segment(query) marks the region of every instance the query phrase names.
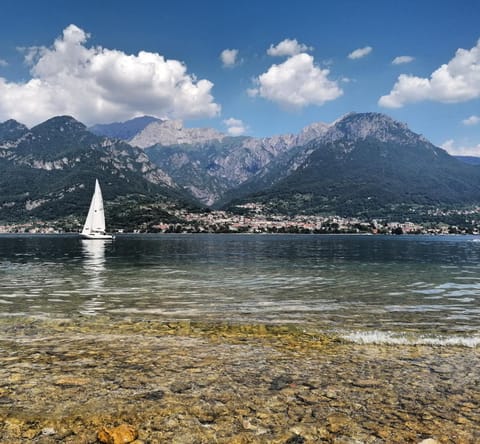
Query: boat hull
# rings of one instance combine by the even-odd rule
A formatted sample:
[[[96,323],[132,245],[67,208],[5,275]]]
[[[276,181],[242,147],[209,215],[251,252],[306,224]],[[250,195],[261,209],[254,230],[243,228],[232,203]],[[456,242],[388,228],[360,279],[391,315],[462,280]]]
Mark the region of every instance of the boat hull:
[[[114,236],[113,235],[105,234],[85,234],[81,233],[80,235],[83,239],[96,240],[113,240],[114,238]]]

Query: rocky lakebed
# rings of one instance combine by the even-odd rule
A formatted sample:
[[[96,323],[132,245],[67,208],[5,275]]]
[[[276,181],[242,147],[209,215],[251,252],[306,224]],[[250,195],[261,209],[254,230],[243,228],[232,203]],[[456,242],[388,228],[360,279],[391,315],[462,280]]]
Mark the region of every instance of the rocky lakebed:
[[[452,346],[365,345],[348,342],[337,337],[286,325],[249,325],[207,322],[112,319],[105,317],[52,320],[20,318],[0,319],[0,443],[13,444],[30,442],[42,444],[69,443],[157,444],[250,443],[370,443],[480,443],[480,349]]]

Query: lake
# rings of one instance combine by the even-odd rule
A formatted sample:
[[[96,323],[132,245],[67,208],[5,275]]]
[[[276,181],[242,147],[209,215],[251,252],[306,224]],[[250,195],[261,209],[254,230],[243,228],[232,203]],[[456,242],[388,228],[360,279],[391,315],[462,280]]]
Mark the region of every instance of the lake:
[[[119,235],[114,242],[82,240],[75,236],[61,235],[0,235],[0,310],[3,318],[26,317],[59,318],[107,316],[113,319],[204,320],[246,323],[292,324],[337,334],[353,342],[415,343],[477,346],[480,342],[480,244],[475,236],[254,235]]]

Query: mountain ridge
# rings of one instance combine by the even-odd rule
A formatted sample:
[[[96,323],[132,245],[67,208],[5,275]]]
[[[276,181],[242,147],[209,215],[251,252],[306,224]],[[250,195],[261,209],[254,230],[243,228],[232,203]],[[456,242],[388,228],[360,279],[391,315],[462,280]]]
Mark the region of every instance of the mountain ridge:
[[[257,138],[247,136],[210,141],[201,140],[195,143],[166,145],[161,142],[143,149],[152,161],[171,174],[175,181],[185,188],[206,205],[219,207],[231,198],[235,198],[257,188],[269,186],[294,171],[312,153],[310,148],[304,148],[313,140],[320,140],[324,143],[333,142],[345,138],[353,140],[359,140],[369,137],[374,137],[381,141],[404,144],[414,141],[425,142],[426,138],[410,131],[406,125],[380,113],[355,113],[351,112],[330,123],[315,122],[305,127],[297,134],[286,134],[269,137]]]
[[[187,205],[193,201],[183,190],[176,185],[169,175],[152,163],[142,150],[131,146],[124,141],[97,136],[87,130],[86,126],[69,116],[56,116],[30,129],[23,127],[17,140],[0,141],[0,221],[19,220],[32,217],[47,219],[86,214],[90,196],[84,191],[89,189],[97,177],[102,183],[102,189],[107,200],[115,201],[119,197],[131,195],[142,196],[164,202],[182,202]],[[0,124],[0,135],[4,129],[12,126],[11,121]],[[115,210],[123,211],[118,205]]]
[[[282,213],[321,214],[331,213],[349,216],[381,217],[403,206],[433,208],[443,205],[472,204],[480,202],[480,168],[462,163],[440,148],[436,147],[425,139],[393,121],[384,120],[391,128],[387,133],[377,127],[370,133],[360,132],[356,137],[347,131],[340,139],[342,127],[335,129],[334,137],[318,138],[310,142],[302,152],[307,154],[289,174],[276,175],[269,185],[258,191],[248,190],[238,198],[224,204],[223,208],[232,209],[247,202],[258,203],[268,207],[270,211]]]
[[[189,145],[196,144],[200,144],[212,141],[220,141],[227,137],[225,134],[211,128],[184,128],[182,120],[164,120],[149,123],[145,128],[129,139],[129,143],[134,146],[141,148],[145,148],[154,145],[178,145],[185,144]]]

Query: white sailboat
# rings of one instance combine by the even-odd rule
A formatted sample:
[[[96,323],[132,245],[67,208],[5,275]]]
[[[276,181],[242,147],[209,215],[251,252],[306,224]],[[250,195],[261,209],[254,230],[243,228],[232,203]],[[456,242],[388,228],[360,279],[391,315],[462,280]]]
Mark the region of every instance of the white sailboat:
[[[88,213],[81,235],[84,239],[113,239],[112,235],[106,233],[103,199],[98,179],[96,179],[95,186],[95,190],[91,202]]]

